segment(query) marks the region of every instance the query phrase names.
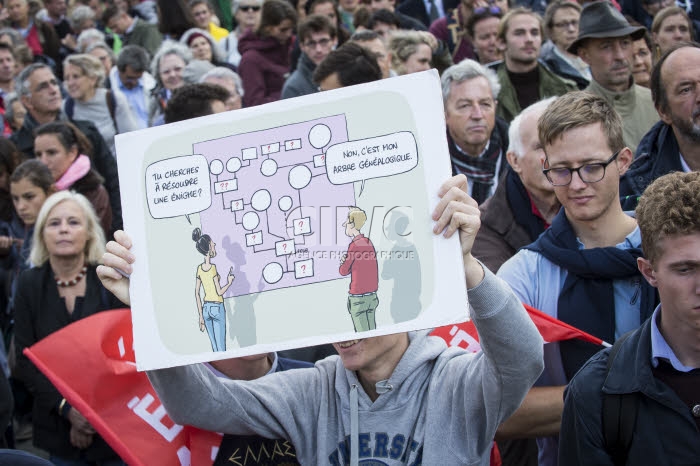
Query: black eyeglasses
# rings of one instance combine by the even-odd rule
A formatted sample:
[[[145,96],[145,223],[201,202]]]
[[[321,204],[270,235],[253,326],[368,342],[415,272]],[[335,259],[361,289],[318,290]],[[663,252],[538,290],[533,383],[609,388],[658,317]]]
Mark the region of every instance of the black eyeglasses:
[[[490,6],[488,7],[479,7],[474,9],[473,12],[474,15],[482,15],[488,12],[489,13],[495,15],[501,15],[502,11],[499,7],[495,6]]]
[[[239,5],[239,10],[246,12],[250,11],[254,11],[256,12],[260,10],[261,8],[260,6],[256,5],[241,5],[240,7]]]
[[[586,183],[595,183],[601,181],[605,175],[606,167],[616,159],[620,152],[618,149],[606,162],[590,163],[582,165],[576,168],[568,168],[564,167],[558,168],[544,168],[544,163],[542,171],[549,181],[554,186],[566,186],[571,183],[574,171],[578,174],[582,181]],[[545,164],[549,162],[545,160]]]

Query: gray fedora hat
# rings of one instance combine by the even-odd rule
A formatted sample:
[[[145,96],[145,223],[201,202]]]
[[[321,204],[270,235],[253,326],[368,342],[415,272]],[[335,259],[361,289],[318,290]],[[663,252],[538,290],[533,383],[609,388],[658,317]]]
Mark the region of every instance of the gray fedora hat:
[[[645,31],[645,27],[639,27],[631,26],[624,16],[607,0],[603,0],[587,4],[583,9],[580,17],[579,26],[579,34],[576,40],[569,46],[568,51],[571,53],[576,54],[579,47],[586,39],[593,38],[614,38],[627,36],[631,36],[633,40],[641,39],[644,35]]]

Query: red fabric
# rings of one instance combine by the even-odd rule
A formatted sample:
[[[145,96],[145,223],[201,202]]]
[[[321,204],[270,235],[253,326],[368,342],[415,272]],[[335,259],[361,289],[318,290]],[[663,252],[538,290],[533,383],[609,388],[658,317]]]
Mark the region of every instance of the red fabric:
[[[530,202],[531,208],[531,213],[544,222],[545,229],[549,228],[552,224],[548,223],[535,204],[529,192],[526,191]]]
[[[43,50],[37,28],[35,23],[33,24],[30,29],[25,40],[27,44],[32,51],[35,56],[43,54]]]
[[[602,340],[527,305],[523,304],[530,317],[546,343],[574,339],[579,339],[600,345],[608,345]],[[442,338],[451,346],[458,346],[466,349],[472,352],[476,352],[481,349],[477,331],[473,321],[468,321],[464,323],[436,328],[431,334]]]
[[[136,372],[130,311],[123,309],[99,313],[76,322],[56,332],[24,351],[27,357],[44,373],[71,405],[80,411],[95,429],[126,463],[132,466],[212,465],[221,437],[217,434],[174,424],[166,414],[144,372]],[[191,448],[193,441],[197,443],[196,448]]]
[[[344,263],[340,266],[339,273],[344,276],[351,274],[351,281],[349,290],[349,294],[354,295],[360,295],[368,293],[376,292],[378,288],[378,268],[376,254],[374,247],[371,241],[362,234],[357,234],[350,243]]]

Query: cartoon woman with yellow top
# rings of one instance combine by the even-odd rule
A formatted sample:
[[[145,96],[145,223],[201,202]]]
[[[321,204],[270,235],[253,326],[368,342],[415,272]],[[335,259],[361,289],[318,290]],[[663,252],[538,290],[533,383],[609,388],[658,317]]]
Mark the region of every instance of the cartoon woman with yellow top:
[[[235,279],[232,267],[229,271],[227,284],[222,288],[219,283],[220,278],[215,265],[211,263],[211,258],[216,256],[215,244],[209,235],[202,235],[201,229],[195,228],[192,234],[192,238],[195,242],[197,251],[204,255],[204,262],[197,267],[195,293],[199,317],[199,325],[202,332],[206,329],[212,346],[212,351],[226,351],[226,317],[223,296]],[[200,296],[200,288],[204,288],[204,302]]]

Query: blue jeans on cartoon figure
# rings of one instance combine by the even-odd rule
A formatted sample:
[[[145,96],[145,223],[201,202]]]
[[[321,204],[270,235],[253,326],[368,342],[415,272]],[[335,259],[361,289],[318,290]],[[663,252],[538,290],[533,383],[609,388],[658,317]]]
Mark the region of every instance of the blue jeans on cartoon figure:
[[[203,314],[205,325],[212,347],[212,351],[226,351],[226,311],[223,303],[211,302],[207,302],[205,301],[203,305]]]

